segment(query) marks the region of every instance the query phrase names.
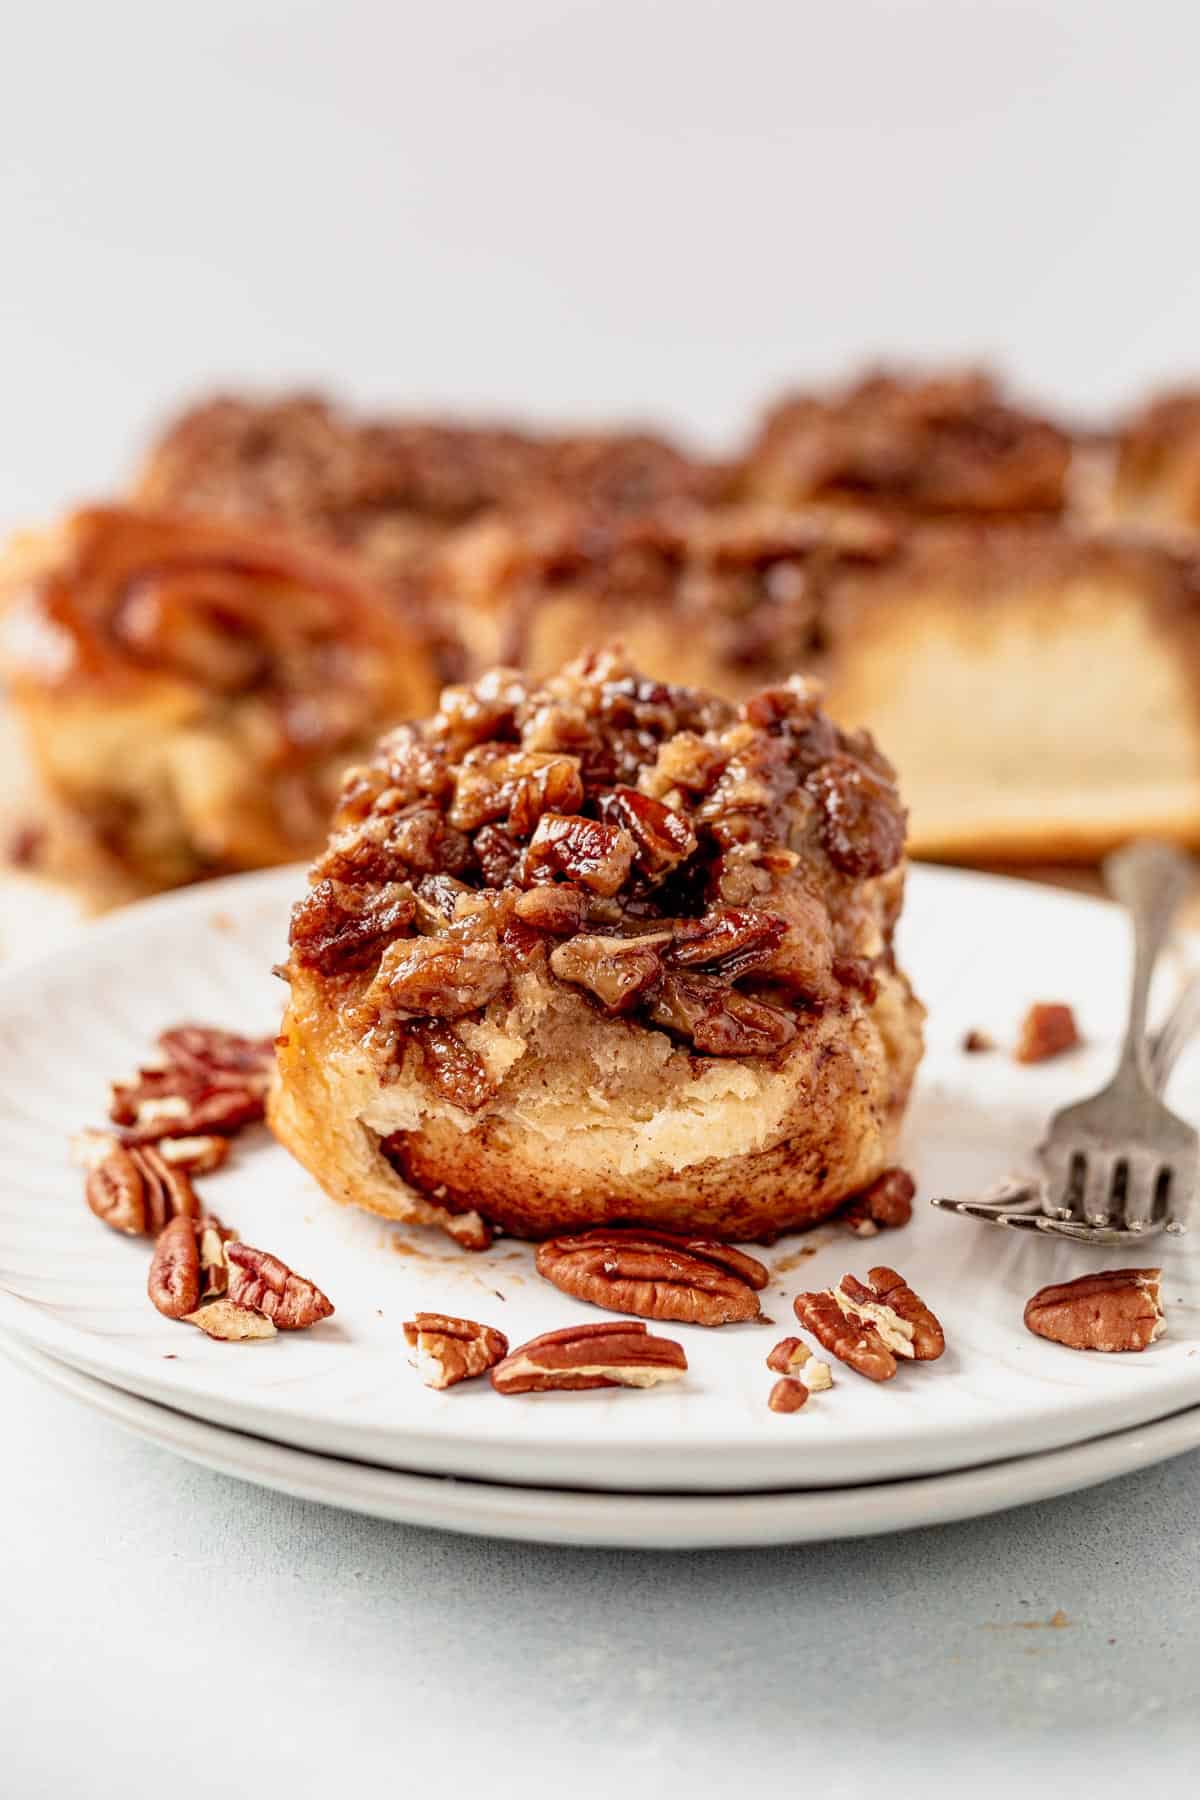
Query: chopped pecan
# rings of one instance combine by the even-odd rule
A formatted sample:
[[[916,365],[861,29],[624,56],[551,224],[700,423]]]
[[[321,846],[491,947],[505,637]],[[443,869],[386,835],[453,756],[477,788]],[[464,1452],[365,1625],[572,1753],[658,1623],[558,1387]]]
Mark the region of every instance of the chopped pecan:
[[[894,784],[879,770],[870,768],[860,758],[840,751],[822,763],[807,777],[806,786],[820,810],[822,844],[833,866],[856,881],[881,876],[900,863],[903,853],[907,820]]]
[[[963,1036],[961,1047],[965,1054],[975,1054],[989,1052],[995,1048],[995,1041],[990,1035],[976,1028],[971,1028]]]
[[[576,759],[550,758],[523,774],[504,791],[508,802],[507,829],[518,838],[527,839],[532,835],[540,818],[547,812],[564,815],[574,814],[586,798]]]
[[[1014,1053],[1015,1060],[1020,1063],[1031,1064],[1051,1059],[1076,1047],[1081,1040],[1071,1006],[1060,1003],[1034,1003],[1028,1010],[1021,1024]]]
[[[179,1215],[168,1223],[157,1239],[148,1278],[148,1295],[159,1312],[172,1319],[180,1319],[195,1311],[201,1301],[218,1297],[224,1293],[227,1283],[224,1244],[228,1235],[217,1219],[209,1217],[197,1219]]]
[[[150,1145],[127,1144],[108,1134],[90,1131],[79,1135],[73,1142],[73,1157],[86,1169],[85,1196],[92,1212],[111,1228],[125,1234],[156,1236],[177,1214],[192,1218],[200,1214],[200,1202],[185,1167],[172,1166]]]
[[[766,1366],[775,1373],[782,1375],[793,1375],[810,1362],[812,1354],[804,1341],[794,1336],[783,1339],[773,1347],[766,1359]]]
[[[188,1138],[230,1133],[263,1117],[266,1092],[274,1062],[274,1039],[252,1039],[210,1027],[187,1025],[164,1031],[158,1039],[162,1062],[141,1069],[134,1081],[113,1083],[109,1116],[124,1128],[127,1143],[152,1145],[167,1137]]]
[[[213,1338],[225,1341],[252,1341],[273,1338],[276,1334],[276,1326],[269,1317],[251,1307],[244,1306],[226,1298],[219,1298],[205,1303],[195,1310],[183,1316],[183,1322],[195,1325]]]
[[[406,933],[415,915],[416,903],[409,883],[390,883],[378,889],[354,888],[322,879],[292,908],[289,941],[296,963],[327,976],[371,966],[394,939]]]
[[[495,1095],[496,1088],[481,1058],[464,1043],[449,1025],[433,1021],[424,1021],[411,1027],[409,1034],[421,1055],[425,1081],[444,1099],[468,1112],[478,1111]]]
[[[521,879],[525,887],[560,879],[581,885],[598,894],[608,896],[616,894],[626,882],[637,848],[634,838],[622,827],[582,816],[547,813],[541,817],[524,857]]]
[[[893,1379],[897,1371],[897,1360],[873,1325],[863,1323],[843,1310],[832,1290],[798,1294],[793,1303],[798,1321],[834,1356],[871,1380],[882,1381]]]
[[[269,1037],[253,1039],[215,1027],[189,1024],[166,1029],[159,1035],[158,1045],[169,1066],[188,1070],[209,1081],[226,1080],[228,1084],[265,1090],[274,1066],[274,1039]]]
[[[1104,1271],[1042,1288],[1030,1298],[1024,1310],[1024,1324],[1035,1334],[1071,1348],[1108,1352],[1141,1351],[1162,1335],[1166,1325],[1161,1300],[1161,1269],[1129,1269]]]
[[[449,934],[441,937],[415,938],[395,943],[384,955],[375,984],[386,992],[388,1004],[400,1012],[452,1020],[481,1009],[507,986],[508,977],[494,940]]]
[[[636,846],[634,861],[640,874],[649,882],[659,882],[696,851],[698,840],[692,825],[684,815],[632,787],[617,785],[601,802],[602,816],[612,824],[622,828],[630,835]]]
[[[486,825],[476,832],[473,840],[475,855],[486,885],[495,888],[503,887],[511,878],[522,856],[521,844],[508,831],[497,825]]]
[[[260,1312],[280,1330],[302,1329],[333,1314],[334,1306],[315,1284],[297,1275],[276,1257],[238,1241],[231,1241],[225,1245],[225,1259],[229,1269],[228,1298],[233,1304]]]
[[[713,1326],[759,1318],[760,1310],[756,1295],[767,1283],[768,1272],[758,1260],[719,1242],[656,1231],[611,1227],[548,1240],[538,1246],[535,1261],[538,1272],[565,1293],[609,1310],[654,1319]]]
[[[436,1313],[422,1312],[403,1325],[406,1342],[417,1352],[413,1362],[426,1385],[436,1389],[443,1389],[483,1374],[508,1354],[508,1340],[501,1331],[474,1321]]]
[[[223,1166],[230,1154],[230,1141],[228,1137],[209,1135],[191,1137],[165,1138],[157,1144],[158,1153],[166,1163],[191,1175],[211,1173]]]
[[[772,1386],[768,1399],[768,1407],[775,1413],[793,1413],[801,1409],[807,1402],[811,1390],[803,1382],[784,1375]]]
[[[515,1394],[551,1390],[577,1390],[617,1386],[644,1388],[680,1378],[688,1367],[683,1347],[673,1341],[650,1334],[642,1323],[604,1324],[573,1326],[536,1337],[512,1352],[491,1370],[491,1383],[499,1394]]]
[[[670,932],[659,932],[640,937],[631,937],[579,934],[556,946],[550,956],[550,968],[559,979],[585,988],[594,995],[610,1013],[629,1011],[660,979],[662,972],[661,950],[670,940]]]
[[[689,1039],[701,1053],[714,1056],[772,1055],[792,1040],[797,1030],[793,1017],[786,1011],[729,988],[717,976],[668,972],[649,998],[647,1012],[651,1021]]]
[[[787,922],[773,913],[748,908],[726,907],[679,925],[669,960],[675,967],[700,968],[721,973],[730,981],[770,961],[787,932]]]
[[[900,1228],[911,1220],[915,1183],[906,1170],[894,1168],[884,1171],[876,1180],[849,1201],[839,1215],[842,1223],[856,1236],[867,1237],[875,1235],[882,1229]]]
[[[514,904],[514,912],[523,923],[552,936],[569,937],[579,931],[586,917],[587,900],[580,890],[566,884],[535,887],[519,894]]]

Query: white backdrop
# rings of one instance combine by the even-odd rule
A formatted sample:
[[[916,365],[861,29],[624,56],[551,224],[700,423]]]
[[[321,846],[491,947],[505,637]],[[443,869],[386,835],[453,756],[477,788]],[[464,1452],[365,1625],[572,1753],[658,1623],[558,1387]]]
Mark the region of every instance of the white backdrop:
[[[1200,11],[1177,0],[818,0],[465,0],[459,4],[294,0],[75,0],[0,1],[0,524],[109,485],[162,410],[210,381],[328,381],[362,398],[584,417],[662,416],[710,436],[728,433],[779,379],[842,369],[870,350],[999,356],[1025,385],[1089,412],[1121,400],[1150,378],[1199,366],[1200,239],[1195,222]]]

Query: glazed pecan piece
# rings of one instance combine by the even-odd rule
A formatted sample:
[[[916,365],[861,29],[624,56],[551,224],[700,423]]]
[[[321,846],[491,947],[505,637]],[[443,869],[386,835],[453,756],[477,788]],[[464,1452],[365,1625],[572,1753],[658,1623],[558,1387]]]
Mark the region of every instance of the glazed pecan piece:
[[[88,1131],[77,1136],[72,1145],[73,1159],[86,1169],[85,1196],[92,1213],[113,1229],[127,1235],[157,1236],[175,1216],[195,1218],[202,1210],[186,1167],[172,1165],[151,1145],[126,1144],[111,1134]]]
[[[225,1259],[229,1269],[228,1298],[232,1304],[261,1313],[280,1330],[303,1329],[335,1312],[332,1303],[313,1283],[297,1275],[276,1257],[238,1241],[231,1241],[225,1245]]]
[[[586,989],[611,1013],[627,1012],[658,982],[662,974],[661,950],[672,941],[670,932],[657,932],[638,937],[579,934],[556,946],[550,956],[550,969],[559,979]]]
[[[581,816],[546,813],[541,817],[524,857],[521,879],[525,887],[560,879],[583,886],[598,895],[614,896],[626,882],[638,847],[630,833],[619,826]]]
[[[219,1221],[211,1217],[195,1219],[180,1214],[168,1224],[158,1237],[148,1277],[148,1294],[156,1309],[166,1317],[181,1319],[194,1312],[201,1302],[220,1297],[226,1291],[228,1274],[223,1247],[229,1235]]]
[[[683,1347],[673,1341],[652,1335],[642,1323],[604,1324],[573,1326],[536,1337],[509,1354],[491,1370],[491,1383],[499,1394],[514,1394],[553,1390],[579,1390],[617,1386],[644,1388],[679,1379],[688,1367]]]
[[[596,1306],[653,1319],[716,1326],[759,1318],[758,1292],[767,1284],[768,1270],[756,1259],[723,1243],[656,1231],[611,1227],[548,1240],[538,1246],[535,1261],[538,1272],[561,1290]]]
[[[893,782],[855,756],[840,751],[818,766],[808,777],[805,785],[819,807],[822,843],[833,866],[856,881],[883,875],[898,864],[903,854],[907,819]]]
[[[587,914],[587,900],[580,890],[566,884],[535,887],[519,894],[514,903],[514,915],[526,925],[555,937],[570,937],[579,931]]]
[[[651,1020],[689,1039],[700,1053],[715,1056],[774,1055],[796,1036],[796,1022],[787,1011],[730,988],[716,976],[667,973],[658,988],[652,992],[646,1009]]]
[[[393,944],[383,956],[372,992],[384,994],[388,1005],[398,1012],[447,1019],[459,1018],[482,1008],[506,987],[508,978],[494,939],[449,933],[441,937],[407,939]]]
[[[508,1354],[508,1340],[501,1331],[475,1321],[422,1311],[403,1325],[406,1342],[417,1353],[412,1360],[426,1385],[440,1390],[483,1374]]]
[[[911,1221],[915,1182],[904,1169],[893,1168],[884,1171],[873,1183],[852,1198],[840,1212],[841,1222],[857,1237],[870,1237],[885,1229],[896,1229]]]
[[[661,882],[670,872],[694,853],[698,841],[693,827],[684,815],[631,787],[619,785],[601,799],[602,817],[628,833],[636,845],[634,861],[639,872],[647,882]]]
[[[393,939],[407,932],[415,916],[416,902],[408,882],[390,883],[378,889],[348,887],[327,879],[317,882],[292,910],[289,941],[296,963],[328,976],[373,965]]]
[[[1142,1351],[1155,1341],[1165,1330],[1165,1316],[1161,1302],[1161,1269],[1152,1268],[1111,1270],[1044,1287],[1031,1297],[1024,1310],[1024,1323],[1035,1334],[1071,1348],[1105,1352]]]
[[[770,961],[787,933],[787,922],[773,913],[747,908],[726,907],[706,914],[697,920],[680,922],[669,958],[674,967],[689,969],[704,969],[722,974],[727,980],[734,980]]]
[[[481,1058],[463,1043],[451,1026],[430,1020],[410,1027],[409,1036],[420,1052],[425,1080],[444,1099],[468,1112],[478,1111],[493,1097],[496,1088]]]

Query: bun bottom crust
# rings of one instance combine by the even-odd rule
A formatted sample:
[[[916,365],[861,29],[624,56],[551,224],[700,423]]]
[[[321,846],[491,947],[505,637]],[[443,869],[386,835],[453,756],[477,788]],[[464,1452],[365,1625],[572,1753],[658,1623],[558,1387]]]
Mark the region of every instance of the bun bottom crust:
[[[533,983],[507,1008],[471,1030],[472,1048],[505,1077],[496,1102],[474,1117],[432,1095],[407,1061],[397,1079],[384,1085],[368,1055],[348,1038],[316,984],[294,984],[267,1119],[278,1138],[333,1198],[406,1223],[438,1226],[469,1248],[485,1248],[492,1226],[521,1237],[537,1238],[619,1221],[740,1240],[766,1239],[820,1222],[893,1162],[896,1136],[921,1053],[923,1011],[901,974],[885,972],[871,1007],[856,997],[844,1010],[810,1014],[785,1054],[770,1061],[697,1057],[646,1026],[600,1017],[577,998]]]

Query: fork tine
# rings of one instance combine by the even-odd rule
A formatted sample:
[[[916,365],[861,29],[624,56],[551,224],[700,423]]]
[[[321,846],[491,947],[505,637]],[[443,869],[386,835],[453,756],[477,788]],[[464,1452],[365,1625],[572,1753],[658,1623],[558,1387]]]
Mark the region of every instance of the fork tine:
[[[1113,1158],[1095,1151],[1087,1159],[1081,1211],[1084,1222],[1091,1226],[1102,1228],[1109,1225],[1112,1213],[1112,1202],[1116,1165]]]
[[[1135,1232],[1146,1231],[1154,1220],[1156,1211],[1165,1212],[1168,1193],[1160,1193],[1160,1186],[1166,1188],[1167,1183],[1160,1183],[1160,1175],[1165,1166],[1158,1155],[1146,1152],[1140,1152],[1129,1158],[1129,1172],[1123,1220],[1126,1229]]]

